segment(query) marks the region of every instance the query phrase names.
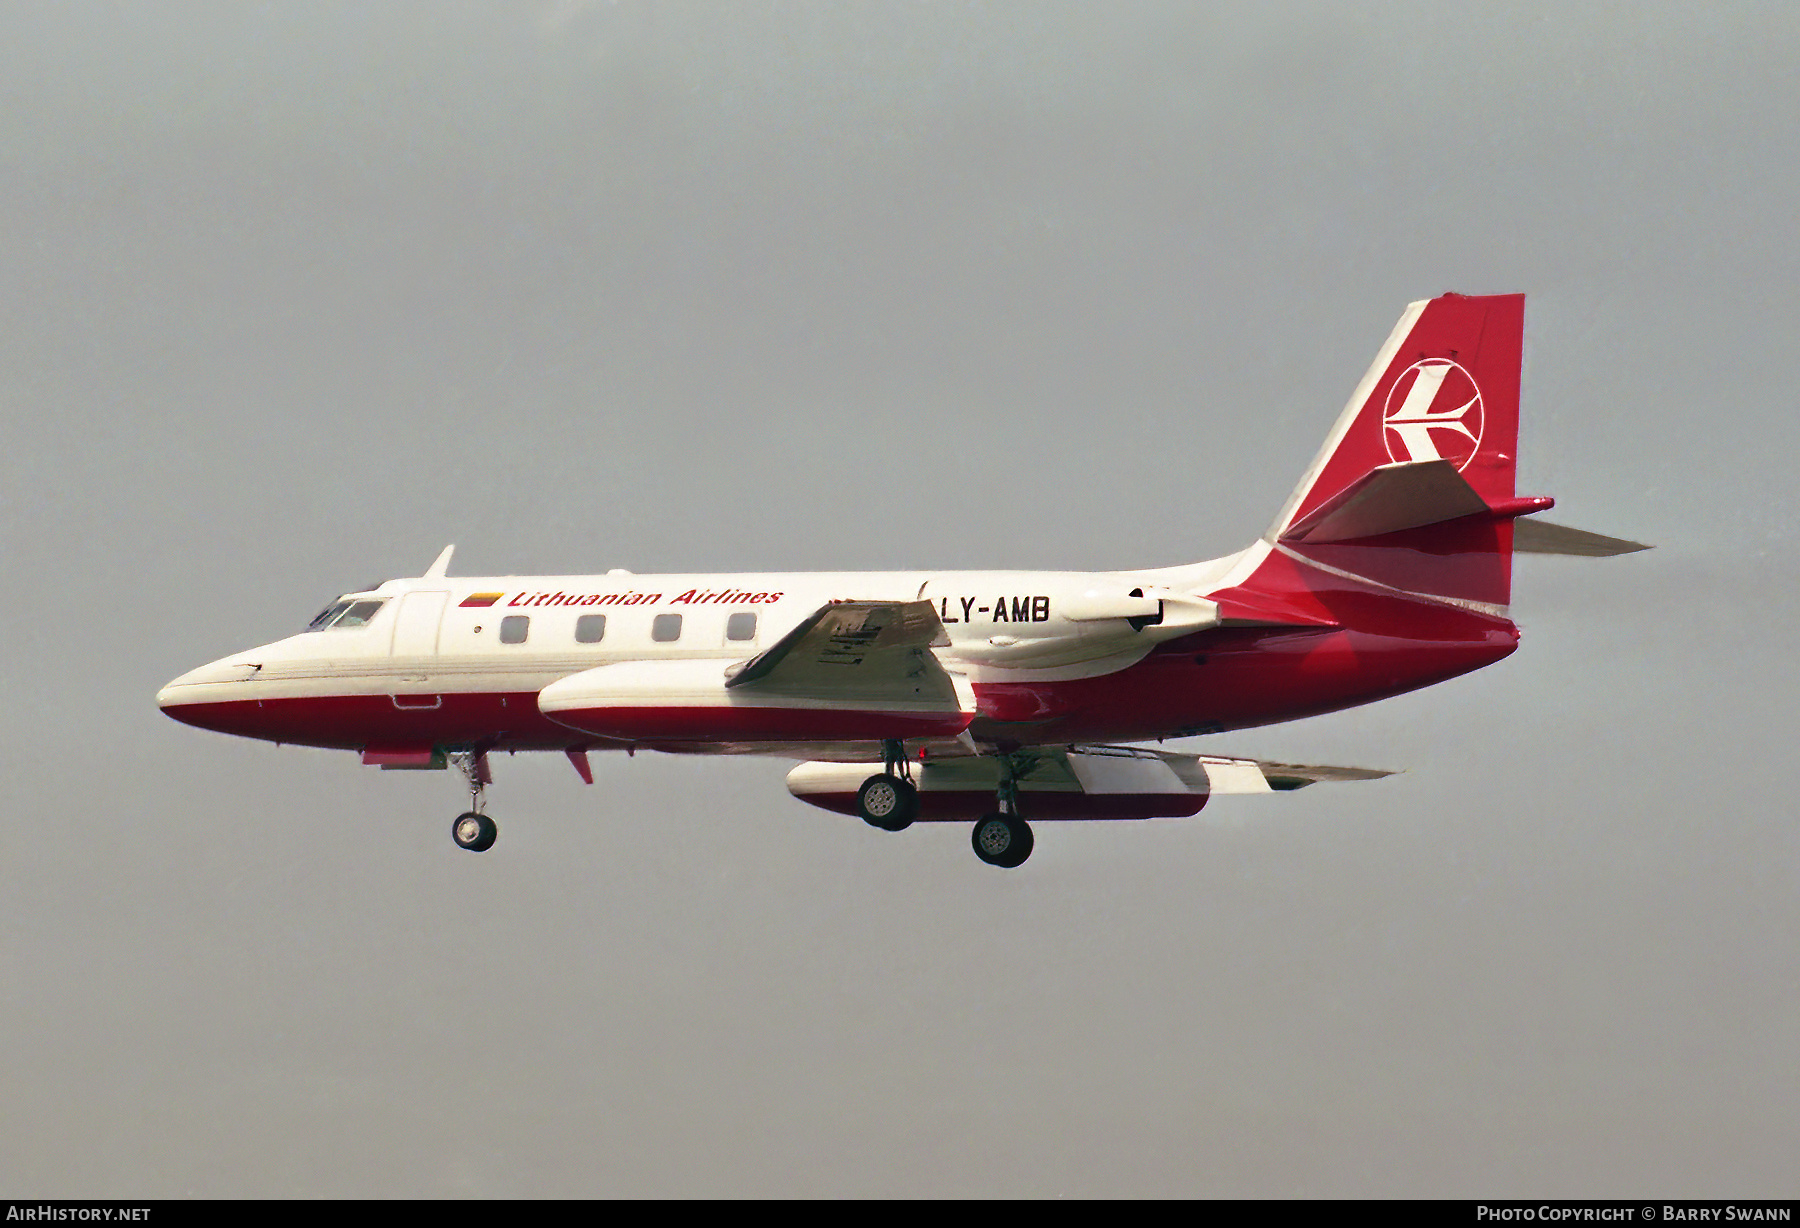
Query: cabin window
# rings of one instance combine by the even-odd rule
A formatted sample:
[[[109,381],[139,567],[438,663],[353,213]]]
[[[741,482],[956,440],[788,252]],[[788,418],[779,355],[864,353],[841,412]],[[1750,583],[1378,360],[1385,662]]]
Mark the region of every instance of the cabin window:
[[[726,638],[730,641],[748,641],[755,639],[757,628],[757,614],[750,612],[739,612],[730,615],[727,623]]]
[[[521,644],[527,641],[529,627],[529,616],[515,615],[502,618],[500,626],[500,642],[506,644]]]
[[[680,638],[682,626],[682,615],[674,613],[658,614],[653,620],[652,631],[652,640],[658,642],[674,642]]]
[[[577,617],[575,636],[578,643],[599,643],[604,637],[606,626],[606,614],[588,614]]]

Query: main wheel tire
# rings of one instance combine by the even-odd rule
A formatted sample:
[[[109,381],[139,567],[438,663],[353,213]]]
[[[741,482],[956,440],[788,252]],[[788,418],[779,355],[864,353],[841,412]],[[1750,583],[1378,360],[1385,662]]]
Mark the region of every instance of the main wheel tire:
[[[1016,868],[1030,856],[1034,846],[1034,836],[1028,824],[1019,816],[1000,813],[989,813],[978,820],[974,826],[971,839],[972,847],[977,857],[985,863],[1005,868]]]
[[[903,779],[884,773],[867,778],[859,790],[857,802],[859,815],[870,825],[882,830],[896,832],[905,829],[916,819],[919,807],[916,787]]]
[[[492,847],[497,838],[497,824],[486,815],[474,812],[464,812],[453,823],[452,834],[454,842],[463,849],[474,852],[483,852]]]

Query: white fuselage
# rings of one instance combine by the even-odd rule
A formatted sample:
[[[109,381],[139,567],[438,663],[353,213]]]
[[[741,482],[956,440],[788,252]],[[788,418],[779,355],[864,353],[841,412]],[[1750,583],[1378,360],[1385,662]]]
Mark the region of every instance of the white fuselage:
[[[173,679],[157,698],[170,715],[217,728],[206,715],[227,704],[236,715],[230,730],[280,741],[342,746],[460,740],[466,735],[449,710],[481,696],[502,722],[498,733],[549,746],[569,736],[537,711],[533,697],[562,678],[624,662],[697,663],[665,677],[716,675],[757,655],[820,607],[838,601],[927,601],[944,627],[935,658],[962,683],[1051,682],[1100,676],[1130,667],[1160,642],[1204,625],[1210,610],[1193,592],[1233,570],[1234,559],[1159,571],[1103,573],[996,571],[640,575],[617,571],[591,576],[428,577],[396,580],[338,600],[347,611],[332,624],[234,654]]]

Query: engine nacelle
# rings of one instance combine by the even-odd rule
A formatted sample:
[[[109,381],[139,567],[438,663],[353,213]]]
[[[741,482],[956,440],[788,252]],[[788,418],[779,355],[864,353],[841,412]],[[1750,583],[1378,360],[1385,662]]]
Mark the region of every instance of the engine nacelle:
[[[1081,623],[1142,620],[1146,622],[1156,619],[1161,613],[1161,602],[1141,587],[1127,589],[1122,586],[1116,589],[1089,589],[1069,596],[1061,603],[1064,617],[1073,622]]]
[[[956,612],[947,601],[944,606],[956,656],[964,660],[985,665],[1021,668],[1057,666],[1097,660],[1148,649],[1151,645],[1219,625],[1218,606],[1202,598],[1165,588],[1134,586],[1121,582],[1114,586],[1090,586],[1033,598],[1042,605],[1032,607],[1033,618],[957,626],[951,622]],[[973,634],[977,625],[986,635]]]

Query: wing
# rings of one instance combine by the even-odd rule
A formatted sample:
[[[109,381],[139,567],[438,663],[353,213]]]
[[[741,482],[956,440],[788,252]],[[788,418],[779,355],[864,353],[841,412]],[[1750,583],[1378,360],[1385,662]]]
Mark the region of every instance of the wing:
[[[1379,779],[1392,773],[1373,769],[1301,765],[1169,752],[1129,746],[1088,745],[1020,750],[1013,755],[1020,809],[1030,820],[1129,819],[1190,816],[1198,812],[1213,795],[1287,791],[1318,782]],[[994,809],[1003,769],[995,757],[952,752],[941,757],[934,752],[915,771],[922,821],[970,820]],[[844,814],[856,814],[857,789],[878,764],[820,761],[801,763],[787,775],[788,790],[802,801]]]
[[[1294,790],[1314,783],[1371,780],[1394,774],[1385,770],[1348,767],[1296,765],[1268,761],[1164,752],[1138,746],[1073,746],[1061,753],[1071,774],[1082,783],[1083,791],[1091,794],[1161,792],[1236,794]]]
[[[973,711],[972,694],[966,705],[956,680],[937,660],[930,648],[950,643],[931,601],[903,602],[843,602],[824,605],[761,654],[727,671],[726,688],[742,701],[754,697],[792,701],[811,701],[878,710],[913,711],[924,710]]]

